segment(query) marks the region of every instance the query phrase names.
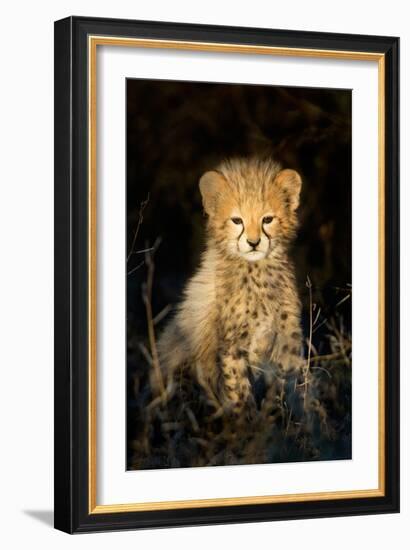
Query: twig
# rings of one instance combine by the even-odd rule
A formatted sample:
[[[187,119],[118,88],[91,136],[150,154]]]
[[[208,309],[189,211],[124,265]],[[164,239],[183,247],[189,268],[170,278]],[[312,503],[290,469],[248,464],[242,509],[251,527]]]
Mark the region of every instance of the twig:
[[[156,343],[155,333],[152,308],[152,294],[154,275],[154,268],[153,255],[159,246],[162,239],[157,238],[154,244],[152,251],[147,251],[145,254],[145,262],[147,266],[147,279],[146,283],[143,287],[143,299],[146,310],[148,334],[153,367],[157,383],[160,391],[160,395],[165,397],[165,386],[163,380],[159,362],[159,358]]]
[[[197,432],[201,431],[200,430],[198,422],[193,412],[190,407],[186,406],[185,409],[185,411],[190,421],[194,431]]]
[[[339,307],[340,305],[349,299],[350,299],[351,295],[352,294],[349,294],[347,295],[338,302],[335,306],[335,308]]]
[[[338,352],[336,353],[329,354],[323,355],[318,355],[312,356],[310,360],[311,362],[322,361],[329,361],[335,359],[337,359],[341,357],[342,353]]]
[[[144,356],[150,366],[153,364],[151,354],[150,356],[149,352],[144,344],[140,342],[138,345],[141,352]]]
[[[139,250],[133,252],[133,254],[140,254],[154,250],[154,249],[152,246],[151,248],[147,248]]]
[[[314,366],[312,366],[311,369],[314,370],[320,370],[326,373],[329,378],[331,379],[332,377],[331,373],[326,369],[322,367]]]
[[[135,246],[140,228],[143,221],[143,214],[146,207],[149,201],[149,194],[148,192],[147,198],[143,201],[141,202],[138,216],[138,220],[136,229],[134,233],[133,239],[130,251],[127,257],[127,263],[132,255],[133,255]]]
[[[327,318],[324,319],[324,320],[313,329],[313,333],[314,333],[320,328],[328,322]]]
[[[308,376],[310,367],[312,344],[313,318],[312,290],[312,285],[309,276],[307,276],[306,285],[309,291],[309,331],[308,352],[308,356],[304,374],[304,395],[303,399],[304,403],[304,408],[306,411],[306,402],[308,382]]]
[[[135,267],[129,271],[128,270],[127,275],[130,275],[139,269],[144,263],[144,261],[141,262]]]
[[[321,308],[319,306],[317,313],[313,322],[313,326],[316,325],[317,322],[319,318],[321,312]]]
[[[153,321],[154,325],[158,324],[162,319],[168,315],[168,314],[172,309],[172,305],[169,304],[166,306],[154,317]]]
[[[287,425],[286,426],[285,434],[285,438],[287,437],[290,425],[291,422],[293,409],[291,408],[289,412]]]

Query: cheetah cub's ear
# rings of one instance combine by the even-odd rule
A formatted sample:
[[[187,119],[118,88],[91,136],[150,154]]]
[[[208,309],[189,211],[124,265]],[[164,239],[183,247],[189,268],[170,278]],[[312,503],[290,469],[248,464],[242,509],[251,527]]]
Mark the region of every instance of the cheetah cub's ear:
[[[199,186],[202,197],[203,204],[205,212],[211,217],[215,213],[218,199],[223,193],[226,188],[226,181],[222,174],[216,171],[208,171],[200,179]]]
[[[300,176],[295,170],[289,169],[284,169],[279,172],[275,178],[274,185],[282,191],[289,203],[290,209],[295,210],[299,205],[299,198],[301,189],[302,181]]]

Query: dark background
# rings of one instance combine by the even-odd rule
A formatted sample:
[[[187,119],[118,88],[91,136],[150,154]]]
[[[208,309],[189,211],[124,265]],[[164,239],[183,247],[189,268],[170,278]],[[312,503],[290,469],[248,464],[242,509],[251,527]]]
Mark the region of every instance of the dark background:
[[[155,254],[155,275],[152,299],[154,315],[168,305],[177,304],[185,282],[196,269],[204,241],[205,222],[198,185],[199,177],[226,157],[248,155],[271,156],[286,168],[293,168],[301,174],[303,183],[299,212],[300,228],[292,250],[300,294],[304,306],[303,319],[305,334],[308,329],[309,293],[305,283],[308,276],[312,283],[313,299],[321,311],[319,321],[337,315],[343,320],[344,330],[351,331],[351,300],[342,301],[351,291],[351,91],[271,86],[136,80],[127,80],[127,253],[131,251],[143,200],[148,200],[132,254],[127,262],[128,386],[129,397],[128,418],[129,438],[134,437],[135,374],[145,363],[139,351],[139,342],[146,339],[146,316],[140,290],[146,278],[145,256],[137,252],[149,246],[159,237],[163,240]],[[322,331],[315,332],[315,345],[319,353],[328,351],[322,344]]]

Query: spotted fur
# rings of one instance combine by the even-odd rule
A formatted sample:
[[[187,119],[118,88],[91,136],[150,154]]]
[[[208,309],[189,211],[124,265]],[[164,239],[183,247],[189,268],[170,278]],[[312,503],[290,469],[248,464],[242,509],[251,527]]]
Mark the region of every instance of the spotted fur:
[[[300,321],[301,308],[296,288],[294,270],[287,253],[288,244],[295,235],[297,225],[296,210],[299,203],[301,179],[294,170],[283,170],[276,162],[253,159],[233,159],[220,164],[216,170],[203,175],[199,184],[205,211],[208,215],[207,232],[207,244],[198,270],[186,285],[184,296],[175,316],[164,331],[159,343],[161,365],[170,376],[178,368],[192,368],[197,380],[210,396],[229,407],[239,409],[252,398],[249,370],[256,377],[261,374],[268,378],[299,368],[301,360],[302,335]]]

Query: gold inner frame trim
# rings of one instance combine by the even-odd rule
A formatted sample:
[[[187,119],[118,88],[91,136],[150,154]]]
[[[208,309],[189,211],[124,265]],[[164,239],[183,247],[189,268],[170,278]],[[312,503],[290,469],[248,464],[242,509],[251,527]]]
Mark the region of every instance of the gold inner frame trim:
[[[93,514],[163,510],[273,503],[298,502],[380,497],[385,496],[385,57],[382,53],[341,51],[216,43],[96,36],[89,35],[88,40],[88,125],[89,131],[88,182],[89,217],[88,236],[89,298],[88,331],[89,340],[88,369],[89,391],[88,455],[89,461],[88,480],[89,513]],[[378,330],[379,341],[378,346],[379,355],[378,372],[378,488],[372,489],[260,496],[134,503],[97,505],[97,347],[96,338],[97,308],[96,299],[97,277],[97,233],[96,229],[97,217],[97,130],[96,121],[97,81],[97,46],[115,46],[160,49],[169,49],[231,53],[240,53],[294,57],[326,58],[344,60],[378,61],[378,214],[379,222],[378,233],[379,307]]]

